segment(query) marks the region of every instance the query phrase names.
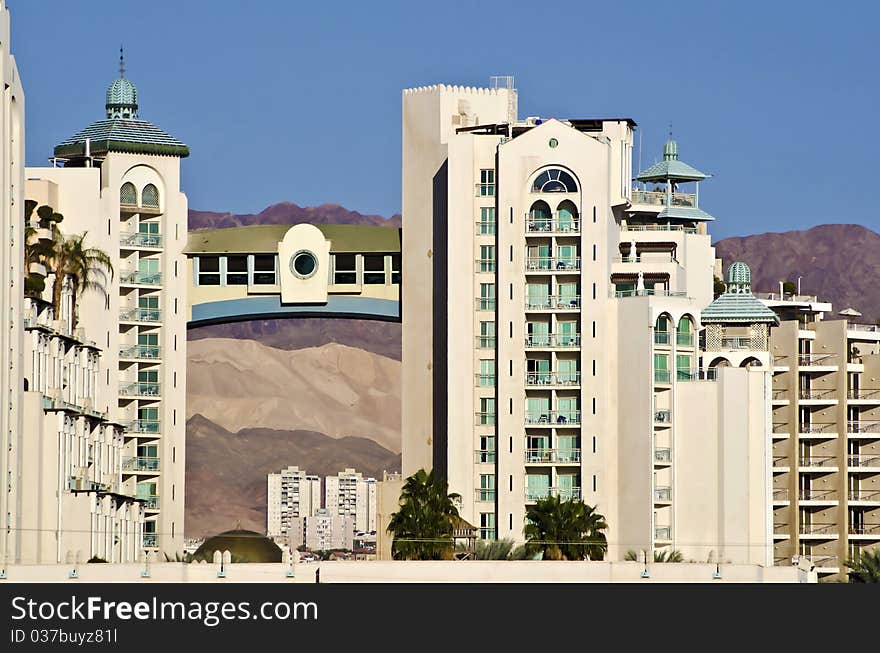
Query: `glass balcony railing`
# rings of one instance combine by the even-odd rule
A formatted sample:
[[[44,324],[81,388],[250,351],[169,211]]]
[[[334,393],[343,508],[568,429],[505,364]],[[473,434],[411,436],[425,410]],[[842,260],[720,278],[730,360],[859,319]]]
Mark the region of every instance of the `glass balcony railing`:
[[[526,424],[537,425],[575,425],[580,424],[581,415],[579,410],[569,411],[551,411],[527,411],[525,414],[525,420]]]
[[[773,501],[789,501],[789,488],[773,488],[772,493],[772,497]]]
[[[533,233],[547,234],[554,233],[579,233],[580,229],[580,225],[578,220],[571,219],[565,220],[543,218],[537,218],[533,216],[526,216],[526,233]]]
[[[125,308],[120,310],[120,321],[141,322],[157,322],[161,321],[161,312],[159,309],[145,308]]]
[[[496,345],[496,336],[476,336],[476,342],[477,348],[482,349],[494,349]]]
[[[837,463],[835,456],[802,456],[799,460],[799,467],[823,468],[836,467]]]
[[[800,424],[798,432],[806,434],[831,434],[836,433],[837,426],[836,423],[813,423],[809,424]]]
[[[528,387],[553,385],[574,386],[580,384],[580,372],[528,372],[525,377],[525,385]]]
[[[671,423],[671,410],[656,410],[654,416],[654,421],[657,423],[664,423],[666,424]]]
[[[496,298],[476,298],[476,309],[479,311],[495,311],[496,307]]]
[[[143,536],[143,546],[146,548],[154,548],[158,547],[158,535],[151,533],[145,533]]]
[[[142,359],[158,359],[160,356],[160,347],[152,345],[134,345],[120,349],[119,358]]]
[[[496,235],[496,221],[476,221],[476,235]]]
[[[654,191],[632,190],[631,204],[644,204],[658,206],[667,206],[667,196],[665,191]],[[688,193],[671,193],[669,197],[669,206],[696,207],[696,195]]]
[[[558,497],[561,501],[578,500],[581,498],[581,487],[543,487],[541,488],[526,488],[525,493],[527,502],[535,502],[546,498],[552,495]]]
[[[496,263],[495,259],[475,259],[475,271],[479,273],[494,273],[496,270]]]
[[[137,419],[125,425],[126,431],[136,433],[141,433],[154,434],[160,432],[160,420],[142,419]]]
[[[496,378],[495,374],[481,374],[477,373],[479,374],[475,374],[475,383],[477,387],[494,387],[496,384]]]
[[[827,489],[800,489],[798,495],[799,500],[804,501],[815,501],[836,502],[837,500],[836,490]]]
[[[676,344],[681,347],[694,347],[694,336],[692,333],[678,332],[676,334]]]
[[[526,463],[578,463],[581,459],[581,449],[526,449],[524,457]]]
[[[134,382],[132,383],[124,383],[120,385],[119,394],[123,396],[156,396],[160,394],[160,384],[152,382]]]
[[[664,541],[671,540],[671,527],[667,526],[659,526],[654,528],[654,536],[655,540],[662,540]]]
[[[572,333],[570,334],[533,334],[525,337],[525,348],[576,348],[580,346],[580,333]]]
[[[120,233],[120,244],[124,246],[154,248],[160,248],[162,244],[162,238],[159,234],[155,234],[136,232]]]
[[[495,420],[496,414],[493,410],[493,412],[476,412],[476,425],[495,425]]]
[[[661,345],[669,345],[671,341],[671,336],[670,332],[666,331],[654,331],[654,343]]]
[[[475,492],[476,497],[475,500],[479,502],[494,502],[496,497],[496,489],[476,489]]]
[[[692,369],[678,369],[676,372],[676,377],[678,381],[713,381],[717,380],[717,368],[711,368],[699,369],[696,368]]]
[[[541,296],[526,296],[526,306],[527,310],[575,310],[580,308],[580,295],[572,296],[545,295]]]
[[[475,461],[478,463],[496,463],[496,450],[475,450]]]
[[[159,458],[151,457],[133,457],[124,461],[122,469],[126,471],[135,471],[158,472],[160,467]]]
[[[668,370],[654,370],[654,379],[655,383],[663,383],[667,384],[672,382],[672,373]]]
[[[668,231],[672,232],[679,231],[685,233],[693,234],[697,233],[697,229],[698,228],[675,224],[631,224],[621,228],[624,231]]]
[[[153,273],[151,272],[130,271],[121,273],[120,282],[123,284],[150,285],[160,285],[162,282],[162,274],[158,272]]]
[[[800,367],[819,366],[835,366],[836,364],[837,355],[832,353],[833,354],[798,354],[798,363]]]
[[[655,448],[654,453],[654,458],[655,462],[664,463],[671,463],[671,448]]]
[[[880,540],[880,524],[863,524],[859,525],[850,525],[848,530],[850,535],[872,535],[877,536]]]
[[[658,487],[654,489],[654,500],[666,502],[667,501],[671,501],[671,487]]]
[[[576,271],[580,270],[580,257],[561,258],[547,257],[528,257],[526,263],[526,272],[563,272]]]
[[[148,510],[159,510],[159,496],[148,496],[146,497],[138,497],[144,500],[144,508]]]
[[[801,523],[799,530],[799,534],[804,535],[836,535],[838,531],[838,527],[836,524],[828,523],[817,523],[807,524]]]
[[[836,399],[836,390],[803,389],[799,390],[799,398],[803,400],[832,400]]]

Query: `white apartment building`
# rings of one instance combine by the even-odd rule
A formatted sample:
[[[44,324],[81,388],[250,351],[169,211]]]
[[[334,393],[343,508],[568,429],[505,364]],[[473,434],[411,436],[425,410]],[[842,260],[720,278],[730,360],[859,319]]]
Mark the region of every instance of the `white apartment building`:
[[[285,537],[292,526],[295,519],[314,515],[321,507],[321,482],[319,476],[309,474],[295,466],[289,466],[277,473],[267,475],[267,536],[271,538],[276,537]]]
[[[304,545],[308,550],[315,551],[338,549],[351,550],[353,546],[354,520],[353,516],[335,514],[326,509],[320,509],[313,515],[295,518],[290,529],[287,533],[288,540],[295,549]]]
[[[608,521],[609,558],[619,559],[629,550],[679,549],[687,559],[767,563],[772,557],[771,525],[767,505],[772,480],[768,437],[770,374],[753,364],[704,370],[699,345],[702,311],[712,303],[716,262],[707,227],[714,218],[700,208],[699,185],[708,176],[679,160],[675,142],[666,144],[663,160],[637,175],[642,187],[632,188],[632,119],[517,119],[517,96],[511,81],[502,78],[491,90],[440,85],[403,91],[403,297],[402,390],[403,476],[430,467],[449,480],[450,490],[462,495],[461,516],[479,528],[481,537],[522,539],[527,508],[542,497],[578,498],[598,508]]]
[[[99,404],[94,409],[108,414],[110,421],[124,427],[121,473],[123,485],[142,501],[146,516],[139,549],[174,554],[183,550],[186,365],[186,259],[183,252],[187,236],[187,199],[180,189],[180,159],[189,153],[187,146],[149,122],[138,118],[138,89],[122,75],[107,88],[105,117],[55,147],[54,167],[26,169],[29,191],[65,216],[60,227],[66,235],[88,232],[87,244],[109,253],[115,273],[108,283],[109,298],[86,292],[79,303],[79,324],[102,351],[103,369],[97,380]]]
[[[355,530],[368,533],[376,531],[377,499],[376,491],[377,481],[373,478],[364,478],[362,474],[351,468],[348,468],[334,476],[325,476],[325,502],[324,506],[330,514],[352,517]]]

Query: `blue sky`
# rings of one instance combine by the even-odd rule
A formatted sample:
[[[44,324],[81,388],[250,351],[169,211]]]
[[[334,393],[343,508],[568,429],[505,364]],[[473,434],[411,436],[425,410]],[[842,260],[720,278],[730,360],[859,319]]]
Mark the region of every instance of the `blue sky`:
[[[291,2],[287,0],[152,0],[146,3],[127,0],[8,0],[13,26],[12,45],[27,94],[27,164],[44,165],[54,145],[103,115],[105,86],[117,75],[118,48],[124,42],[129,77],[139,88],[140,114],[189,144],[193,155],[183,162],[183,184],[192,208],[252,213],[283,199],[310,206],[332,201],[361,212],[391,215],[400,209],[400,112],[402,88],[439,83],[486,85],[491,75],[515,75],[521,116],[576,117],[630,116],[639,123],[644,168],[659,156],[671,121],[682,159],[715,176],[701,187],[701,204],[718,218],[711,231],[717,237],[804,228],[831,222],[857,222],[880,232],[872,171],[877,153],[877,37],[879,2],[617,2],[368,2]]]

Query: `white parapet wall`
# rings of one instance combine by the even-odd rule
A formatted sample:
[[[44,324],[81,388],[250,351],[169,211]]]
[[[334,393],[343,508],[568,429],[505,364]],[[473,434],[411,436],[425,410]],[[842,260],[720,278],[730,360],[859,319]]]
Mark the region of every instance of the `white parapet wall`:
[[[198,563],[111,564],[53,565],[24,565],[7,567],[5,583],[66,583],[236,582],[369,583],[692,583],[817,583],[816,573],[796,566],[720,565],[701,563],[650,563],[646,565],[635,562],[509,561],[336,561],[319,563],[298,563],[292,567],[283,563],[249,564],[226,564],[221,577],[220,564]]]

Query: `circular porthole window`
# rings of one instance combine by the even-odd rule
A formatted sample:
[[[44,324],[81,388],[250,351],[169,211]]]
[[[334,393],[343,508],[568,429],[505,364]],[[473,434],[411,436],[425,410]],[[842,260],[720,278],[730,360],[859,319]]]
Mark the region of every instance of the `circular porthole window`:
[[[316,256],[310,251],[304,250],[300,250],[291,257],[290,268],[293,274],[299,278],[303,279],[307,279],[314,276],[318,268],[318,262]]]
[[[558,146],[558,140],[555,138],[551,138],[549,141],[549,147],[554,148]]]

